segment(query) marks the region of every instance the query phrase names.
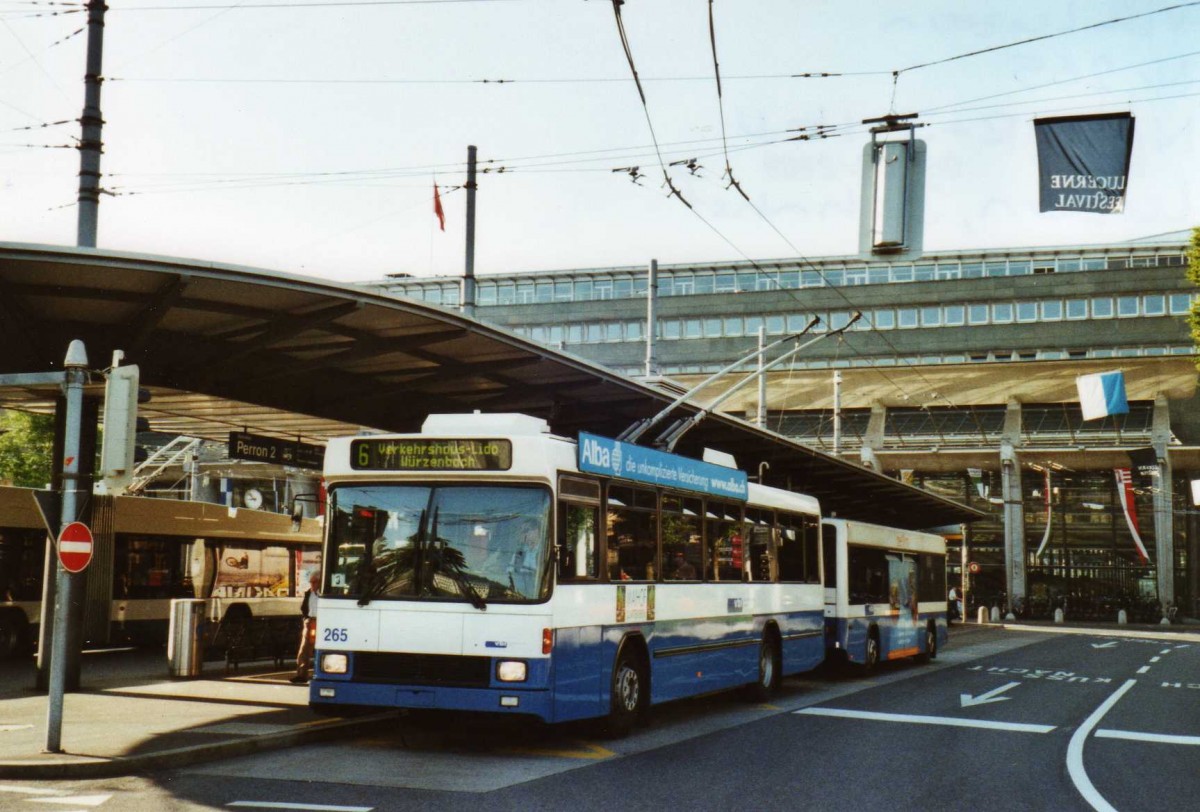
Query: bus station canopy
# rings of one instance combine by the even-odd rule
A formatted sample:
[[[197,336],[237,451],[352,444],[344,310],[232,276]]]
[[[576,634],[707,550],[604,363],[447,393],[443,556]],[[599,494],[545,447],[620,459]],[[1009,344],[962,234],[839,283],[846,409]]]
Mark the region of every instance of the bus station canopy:
[[[100,250],[0,243],[0,375],[60,370],[70,340],[84,341],[93,371],[109,368],[114,349],[140,368],[141,383],[153,396],[140,410],[155,431],[222,440],[233,430],[312,442],[369,429],[396,432],[418,432],[427,413],[519,412],[547,419],[554,433],[573,438],[582,430],[614,438],[634,421],[658,413],[674,396],[570,354],[538,344],[446,309],[366,288],[252,268]],[[675,452],[698,458],[706,447],[730,453],[754,477],[766,462],[764,483],[812,494],[828,514],[908,528],[930,528],[972,521],[979,512],[722,414],[711,414],[681,439]],[[50,411],[58,389],[50,384],[0,388],[0,408]],[[671,416],[690,416],[699,407],[684,404]],[[97,392],[103,378],[93,375]]]

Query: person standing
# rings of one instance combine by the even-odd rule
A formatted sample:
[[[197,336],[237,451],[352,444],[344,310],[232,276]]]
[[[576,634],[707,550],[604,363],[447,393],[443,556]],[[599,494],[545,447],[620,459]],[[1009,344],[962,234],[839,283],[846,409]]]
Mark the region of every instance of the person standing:
[[[297,666],[296,674],[289,680],[294,684],[307,684],[311,676],[315,644],[316,630],[316,598],[319,597],[320,573],[314,572],[309,576],[309,588],[304,595],[301,605],[301,638],[296,660]]]

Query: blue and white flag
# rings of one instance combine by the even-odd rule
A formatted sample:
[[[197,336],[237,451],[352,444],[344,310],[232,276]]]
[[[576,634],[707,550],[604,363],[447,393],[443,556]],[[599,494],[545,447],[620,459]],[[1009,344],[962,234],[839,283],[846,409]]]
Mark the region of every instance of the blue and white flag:
[[[1070,211],[1106,214],[1121,213],[1124,209],[1133,140],[1134,118],[1128,113],[1038,119],[1034,121],[1040,176],[1040,211]]]
[[[1083,420],[1097,419],[1116,414],[1127,414],[1129,410],[1125,387],[1124,375],[1121,370],[1080,376],[1076,379]]]

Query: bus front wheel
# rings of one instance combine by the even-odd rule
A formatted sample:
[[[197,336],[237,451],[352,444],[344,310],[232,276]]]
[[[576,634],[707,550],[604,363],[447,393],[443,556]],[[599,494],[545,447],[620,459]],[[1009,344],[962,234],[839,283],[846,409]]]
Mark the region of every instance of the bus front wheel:
[[[613,672],[610,711],[605,727],[606,731],[610,736],[619,737],[627,735],[637,723],[646,702],[647,683],[644,669],[639,659],[631,649],[627,647],[620,653]]]

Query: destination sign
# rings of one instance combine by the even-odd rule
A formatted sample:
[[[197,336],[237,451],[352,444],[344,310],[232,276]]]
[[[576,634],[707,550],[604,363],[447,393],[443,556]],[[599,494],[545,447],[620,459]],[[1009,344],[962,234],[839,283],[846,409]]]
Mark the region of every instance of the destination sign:
[[[421,438],[407,439],[365,438],[353,440],[350,447],[350,465],[355,470],[414,471],[420,470],[439,471],[508,471],[512,464],[512,442],[506,439],[433,439]]]
[[[229,437],[228,453],[231,458],[248,460],[286,466],[318,470],[323,469],[324,448],[320,446],[241,432],[230,432]]]

